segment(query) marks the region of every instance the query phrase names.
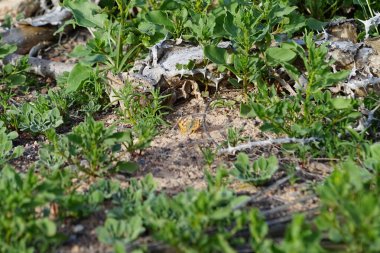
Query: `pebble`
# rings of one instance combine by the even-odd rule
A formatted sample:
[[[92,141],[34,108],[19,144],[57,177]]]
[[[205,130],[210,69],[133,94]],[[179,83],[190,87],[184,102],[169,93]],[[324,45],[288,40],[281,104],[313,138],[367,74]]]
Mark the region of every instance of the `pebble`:
[[[84,230],[84,226],[80,224],[77,225],[73,227],[73,232],[76,233],[80,233]]]

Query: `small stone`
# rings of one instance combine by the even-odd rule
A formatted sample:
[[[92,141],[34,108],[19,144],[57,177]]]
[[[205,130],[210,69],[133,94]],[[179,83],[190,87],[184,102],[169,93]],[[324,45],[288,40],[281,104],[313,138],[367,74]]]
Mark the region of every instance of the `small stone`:
[[[71,250],[72,253],[75,253],[80,252],[80,247],[78,245],[74,245]]]
[[[361,69],[367,67],[369,62],[369,57],[372,55],[374,55],[374,50],[371,48],[366,47],[359,49],[356,56],[355,57],[356,67],[357,69]]]
[[[328,33],[332,36],[334,41],[349,41],[353,43],[357,43],[357,32],[356,25],[350,22],[344,22],[328,28]]]
[[[370,38],[372,39],[367,39],[365,42],[365,44],[372,47],[376,52],[376,53],[380,54],[380,39],[378,38]]]
[[[83,159],[83,160],[80,161],[80,165],[87,168],[89,167],[89,162],[88,161]]]
[[[73,227],[73,232],[77,234],[82,232],[84,230],[84,226],[80,224],[77,225]]]
[[[339,68],[348,69],[352,69],[352,64],[354,63],[357,52],[361,45],[362,44],[355,44],[349,41],[335,41],[337,42],[332,42],[330,45],[330,50],[329,54],[338,66]]]

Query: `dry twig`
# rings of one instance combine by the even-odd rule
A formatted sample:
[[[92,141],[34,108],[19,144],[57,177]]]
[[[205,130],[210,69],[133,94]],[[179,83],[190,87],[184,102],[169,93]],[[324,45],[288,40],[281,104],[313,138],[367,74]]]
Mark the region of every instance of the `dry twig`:
[[[258,147],[274,145],[281,144],[298,143],[303,145],[304,144],[317,141],[318,139],[314,137],[302,139],[294,138],[287,138],[271,139],[259,141],[249,142],[245,144],[239,145],[235,147],[230,146],[227,148],[219,150],[218,155],[224,154],[234,154],[238,151],[254,148],[252,147]]]

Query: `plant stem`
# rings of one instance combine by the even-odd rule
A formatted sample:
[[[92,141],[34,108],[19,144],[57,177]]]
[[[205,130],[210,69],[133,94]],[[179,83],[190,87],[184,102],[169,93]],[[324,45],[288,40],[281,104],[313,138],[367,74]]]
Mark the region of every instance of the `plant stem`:
[[[310,101],[312,86],[313,86],[315,73],[313,72],[312,72],[309,77],[308,84],[307,83],[306,93],[304,110],[305,116],[307,120],[307,122],[310,122],[310,117],[309,106],[311,101]]]
[[[243,80],[243,91],[246,98],[248,94],[248,80],[247,73],[244,73]]]
[[[119,10],[120,12],[120,20],[118,34],[117,42],[116,47],[116,61],[115,68],[116,70],[120,70],[120,60],[122,53],[122,34],[125,23],[125,9],[123,3],[119,3],[119,1],[117,1]]]
[[[373,16],[374,18],[374,13],[371,7],[370,2],[369,0],[366,0],[367,5],[372,19]],[[379,33],[379,31],[376,25],[376,29],[375,27],[377,33]]]

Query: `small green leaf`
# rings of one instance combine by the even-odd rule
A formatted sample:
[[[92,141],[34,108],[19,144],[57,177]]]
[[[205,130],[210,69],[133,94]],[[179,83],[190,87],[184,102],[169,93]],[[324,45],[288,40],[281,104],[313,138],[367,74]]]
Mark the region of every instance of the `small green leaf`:
[[[326,75],[327,83],[330,84],[334,84],[340,81],[344,80],[349,76],[350,72],[351,71],[345,70],[344,71],[340,71],[335,73],[329,73]]]
[[[175,28],[174,27],[173,23],[168,17],[167,13],[163,11],[157,10],[155,11],[151,11],[146,15],[146,19],[154,24],[162,25],[167,29],[171,31]]]
[[[224,20],[224,26],[223,24],[224,29],[229,35],[230,37],[235,38],[239,35],[237,33],[238,29],[236,25],[235,25],[233,21],[234,21],[234,16],[229,12],[227,12],[227,14]]]
[[[125,131],[123,132],[116,132],[109,136],[108,139],[114,139],[118,142],[126,142],[130,141],[131,137],[131,135],[130,131]]]
[[[306,23],[307,27],[313,30],[320,31],[322,30],[327,23],[326,22],[322,22],[314,18],[308,18],[306,21]]]
[[[12,140],[18,137],[18,133],[15,131],[11,131],[13,132],[8,133],[8,139]],[[1,124],[0,126],[1,128]]]
[[[24,151],[24,147],[20,146],[18,146],[13,149],[12,158],[16,158],[20,157],[23,153]]]
[[[139,168],[138,164],[134,162],[128,161],[120,161],[116,164],[115,169],[117,172],[126,173],[130,174],[136,172]]]
[[[256,117],[256,113],[255,112],[249,105],[242,103],[240,106],[240,115],[243,117],[249,118],[253,118]]]
[[[49,237],[56,235],[57,230],[56,226],[54,222],[46,218],[45,219],[37,220],[37,224],[45,235]]]
[[[239,153],[237,157],[237,160],[234,164],[237,169],[242,172],[251,170],[250,169],[250,163],[248,155],[245,153],[241,153],[243,152]]]
[[[103,202],[104,200],[104,196],[103,192],[102,192],[99,190],[95,190],[94,193],[93,191],[89,197],[89,202],[92,204],[98,204]]]
[[[2,59],[8,55],[15,52],[17,50],[17,46],[16,45],[4,44],[2,45],[0,45],[0,59]]]
[[[125,244],[119,241],[118,241],[114,243],[113,248],[114,252],[117,253],[126,253],[126,248]]]
[[[80,59],[83,63],[91,65],[97,62],[104,62],[106,59],[104,55],[98,54],[94,54],[91,49],[88,48],[83,45],[79,45],[75,47],[71,53],[69,53],[69,56],[72,57]]]
[[[101,8],[97,5],[87,0],[64,0],[64,6],[71,10],[78,25],[85,27],[98,28],[103,28],[107,20],[107,16],[105,13],[101,13]]]
[[[334,108],[339,110],[343,110],[352,108],[352,101],[351,99],[343,98],[335,98],[331,100],[331,102]]]
[[[72,134],[67,135],[68,139],[72,142],[78,145],[82,145],[83,141],[82,137],[76,134],[70,133]]]
[[[271,47],[273,48],[268,48],[265,53],[268,61],[271,65],[276,65],[280,63],[293,61],[292,60],[297,56],[295,52],[289,49],[285,48],[275,48]]]
[[[297,82],[298,82],[298,80],[301,74],[295,66],[291,64],[286,62],[282,62],[281,65],[282,66],[283,66],[286,71],[291,78]]]
[[[75,65],[75,66],[70,73],[68,78],[67,83],[66,93],[69,93],[77,91],[84,81],[90,78],[92,71],[91,67],[80,63]]]
[[[215,210],[210,217],[211,219],[218,220],[222,220],[228,218],[230,214],[231,213],[229,209],[225,208],[220,208],[216,210]]]
[[[235,209],[236,208],[242,204],[247,202],[250,198],[249,196],[239,196],[235,198],[229,203],[231,204],[229,204],[231,208]]]
[[[18,85],[22,85],[26,80],[26,76],[22,74],[15,74],[8,77],[8,78],[11,83],[11,85],[17,86]]]
[[[227,50],[213,45],[209,45],[204,48],[204,52],[205,56],[216,64],[225,65],[227,64],[227,56],[228,58]]]
[[[380,162],[380,143],[376,143],[374,144],[370,147],[370,150],[373,157],[378,159],[379,164]]]

